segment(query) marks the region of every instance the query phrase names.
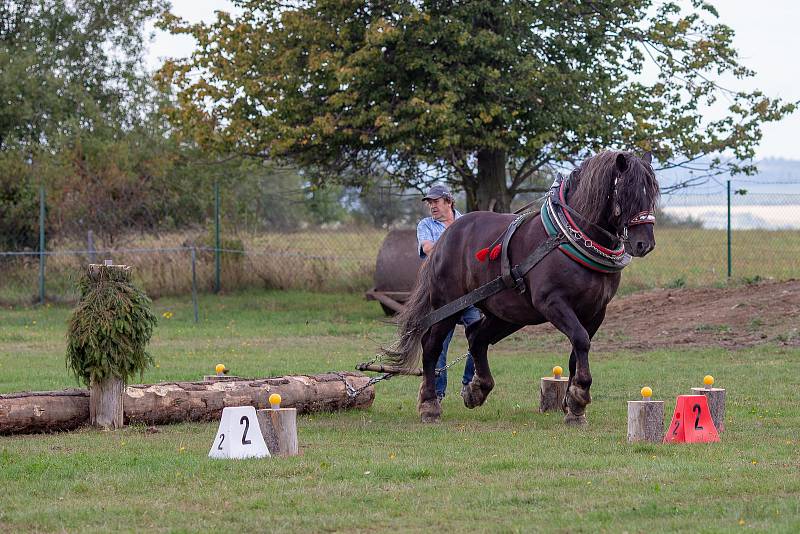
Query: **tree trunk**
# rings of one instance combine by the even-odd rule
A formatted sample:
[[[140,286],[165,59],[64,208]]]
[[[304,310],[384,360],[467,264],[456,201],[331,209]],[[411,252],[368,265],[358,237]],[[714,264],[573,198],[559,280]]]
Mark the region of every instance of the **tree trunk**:
[[[664,401],[628,401],[628,423],[627,438],[629,442],[638,442],[643,441],[657,443],[662,441],[664,434]]]
[[[122,379],[116,377],[112,377],[98,382],[93,381],[90,387],[89,422],[91,425],[100,427],[109,430],[115,430],[123,427],[123,398],[124,384]]]
[[[566,394],[568,383],[568,378],[564,377],[542,377],[540,383],[539,408],[539,413],[544,413],[550,411],[563,411],[563,402]]]
[[[468,211],[478,210],[508,213],[511,207],[511,197],[509,193],[506,179],[507,171],[507,156],[505,152],[500,150],[480,150],[478,154],[478,175],[476,183],[463,183],[467,193]]]
[[[712,420],[718,432],[721,433],[725,431],[725,404],[726,390],[721,388],[710,388],[703,387],[699,388],[691,388],[692,395],[706,395],[707,401]]]
[[[299,449],[297,436],[296,415],[297,411],[293,408],[283,408],[273,409],[269,409],[257,410],[257,416],[262,435],[269,451],[272,456],[293,456],[298,455]]]
[[[268,398],[271,393],[281,394],[281,407],[297,409],[299,413],[305,413],[370,407],[375,397],[374,386],[369,386],[353,398],[348,395],[348,389],[357,390],[367,384],[369,377],[358,373],[331,373],[310,376],[304,375],[262,379],[210,382],[178,382],[149,385],[130,385],[125,388],[123,399],[124,419],[125,423],[163,424],[190,421],[211,421],[219,418],[224,407],[253,406],[258,409],[268,408]],[[89,422],[89,393],[85,390],[69,390],[62,392],[34,392],[0,395],[0,434],[30,433],[71,430]]]

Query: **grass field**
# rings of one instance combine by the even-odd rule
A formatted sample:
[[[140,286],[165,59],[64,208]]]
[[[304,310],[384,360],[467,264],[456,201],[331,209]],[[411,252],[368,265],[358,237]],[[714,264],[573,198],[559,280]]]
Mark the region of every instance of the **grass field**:
[[[557,414],[535,414],[539,379],[556,363],[566,367],[567,355],[545,352],[523,331],[491,350],[491,361],[497,386],[484,407],[468,411],[453,392],[445,399],[443,423],[430,426],[419,424],[415,408],[418,379],[403,377],[376,385],[376,401],[370,410],[303,416],[298,421],[301,456],[288,459],[213,461],[206,458],[216,430],[216,424],[182,424],[162,427],[155,435],[136,425],[117,432],[82,431],[51,435],[0,437],[0,531],[274,531],[297,532],[336,531],[671,532],[800,531],[800,412],[796,377],[800,375],[800,349],[773,345],[736,351],[715,348],[671,351],[594,353],[591,360],[594,379],[588,429],[566,428]],[[186,299],[156,301],[160,321],[151,348],[159,367],[145,374],[143,382],[198,379],[220,361],[244,377],[345,370],[366,359],[394,334],[375,304],[356,295],[291,292],[252,292],[201,299],[202,321],[195,326]],[[51,306],[43,308],[0,308],[0,392],[56,389],[75,385],[64,366],[66,307]],[[727,427],[721,443],[702,445],[631,445],[626,442],[626,400],[635,399],[642,384],[650,385],[671,414],[675,395],[689,392],[709,372],[728,390]],[[462,353],[466,345],[460,332],[454,339],[451,356]]]

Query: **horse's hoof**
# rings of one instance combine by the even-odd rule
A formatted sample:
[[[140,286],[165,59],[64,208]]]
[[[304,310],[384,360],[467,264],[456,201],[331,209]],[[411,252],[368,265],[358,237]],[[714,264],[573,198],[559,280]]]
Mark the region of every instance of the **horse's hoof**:
[[[418,412],[423,423],[435,423],[439,422],[441,415],[441,406],[437,398],[436,399],[423,402],[418,405]]]
[[[463,386],[462,385],[461,394],[465,407],[472,409],[482,405],[486,401],[486,396],[484,393],[473,381]]]
[[[565,425],[582,427],[588,424],[585,414],[577,415],[573,414],[569,412],[564,416],[564,421]]]

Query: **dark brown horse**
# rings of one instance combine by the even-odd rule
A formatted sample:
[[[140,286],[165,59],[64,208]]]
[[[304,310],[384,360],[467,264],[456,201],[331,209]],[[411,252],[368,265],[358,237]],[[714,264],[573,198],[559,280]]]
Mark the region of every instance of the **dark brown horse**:
[[[600,272],[579,261],[566,250],[552,250],[524,276],[524,292],[507,288],[476,304],[483,312],[485,318],[469,326],[466,332],[476,371],[474,378],[462,391],[463,401],[469,409],[482,405],[494,385],[487,358],[487,348],[526,325],[549,322],[568,337],[572,345],[569,363],[570,375],[564,407],[567,423],[585,423],[585,408],[591,402],[590,389],[592,382],[588,358],[591,340],[603,321],[607,306],[616,293],[620,280],[620,272]],[[385,351],[389,363],[407,368],[416,366],[422,349],[423,377],[418,400],[418,411],[423,421],[436,422],[440,417],[442,409],[435,393],[435,366],[445,337],[456,324],[457,315],[444,319],[427,329],[420,327],[422,318],[432,311],[472,291],[500,275],[500,261],[478,261],[475,251],[497,241],[516,217],[511,214],[472,212],[457,219],[443,234],[429,258],[420,269],[416,286],[404,310],[398,317],[399,337],[394,346]],[[589,243],[593,250],[622,253],[622,248],[632,256],[644,256],[655,247],[652,214],[660,192],[648,153],[643,159],[626,152],[606,151],[584,161],[568,178],[569,189],[562,199],[582,243]],[[509,241],[507,254],[512,266],[520,263],[549,236],[539,213],[520,227]]]

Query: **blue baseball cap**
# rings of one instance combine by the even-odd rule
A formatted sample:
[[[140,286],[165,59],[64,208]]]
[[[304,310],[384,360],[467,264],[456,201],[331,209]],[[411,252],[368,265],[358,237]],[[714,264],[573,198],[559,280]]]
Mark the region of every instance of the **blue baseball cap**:
[[[422,200],[431,200],[438,199],[444,197],[444,198],[452,199],[454,197],[447,186],[438,184],[433,186],[429,189],[427,194],[424,196]]]

